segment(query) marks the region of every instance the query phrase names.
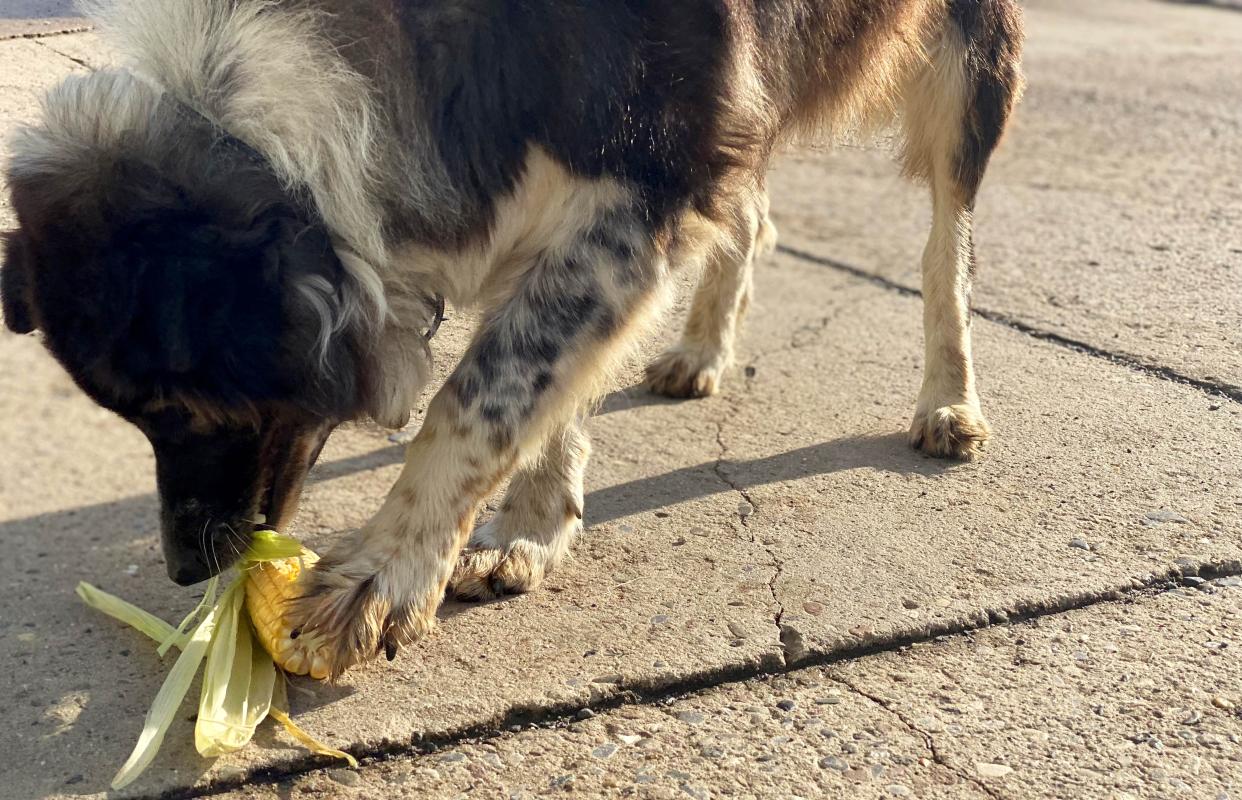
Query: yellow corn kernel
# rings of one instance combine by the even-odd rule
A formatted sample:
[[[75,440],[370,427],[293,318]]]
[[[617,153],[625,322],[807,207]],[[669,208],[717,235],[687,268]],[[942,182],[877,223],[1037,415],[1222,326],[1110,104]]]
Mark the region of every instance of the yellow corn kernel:
[[[306,550],[301,557],[258,563],[248,569],[245,585],[246,607],[257,637],[279,667],[289,673],[298,675],[309,674],[318,680],[328,677],[327,661],[319,650],[317,637],[308,634],[295,639],[291,637],[291,628],[285,619],[286,603],[296,595],[296,581],[302,569],[307,568],[318,560],[318,555]]]

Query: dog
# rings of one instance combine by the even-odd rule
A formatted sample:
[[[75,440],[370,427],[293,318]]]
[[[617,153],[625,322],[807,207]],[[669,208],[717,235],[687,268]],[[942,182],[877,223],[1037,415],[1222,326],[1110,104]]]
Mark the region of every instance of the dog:
[[[145,432],[156,454],[163,551],[172,580],[192,584],[229,567],[257,525],[285,526],[294,514],[305,475],[333,427],[356,418],[401,427],[429,376],[430,341],[448,304],[478,310],[481,320],[463,359],[433,398],[398,479],[374,519],[324,554],[291,611],[300,632],[322,637],[333,674],[426,636],[445,595],[477,600],[532,589],[561,561],[582,524],[583,476],[590,448],[580,419],[680,268],[702,270],[682,339],[646,369],[651,389],[677,398],[711,395],[725,375],[751,294],[753,261],[775,243],[763,175],[774,150],[792,141],[897,125],[906,175],[930,185],[934,217],[922,264],[926,361],[909,442],[931,455],[973,460],[991,435],[979,404],[971,358],[972,212],[979,184],[1021,92],[1021,17],[1014,0],[595,0],[91,0],[88,11],[127,58],[127,65],[72,77],[49,93],[41,121],[18,134],[7,176],[19,227],[5,236],[0,286],[5,323],[18,334],[36,331],[83,391]],[[475,530],[479,506],[506,477],[510,486],[496,517]]]

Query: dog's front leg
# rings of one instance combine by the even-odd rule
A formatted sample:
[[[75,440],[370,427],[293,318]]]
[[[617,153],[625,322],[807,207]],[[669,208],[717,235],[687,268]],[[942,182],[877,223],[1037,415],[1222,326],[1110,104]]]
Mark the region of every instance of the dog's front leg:
[[[582,219],[580,226],[515,270],[511,292],[486,315],[464,359],[430,405],[424,426],[408,448],[404,470],[378,513],[364,528],[332,549],[310,573],[291,620],[303,634],[321,637],[332,676],[383,651],[391,657],[398,646],[418,639],[431,629],[447,583],[481,502],[516,464],[539,451],[547,432],[564,424],[584,399],[596,393],[618,346],[663,282],[666,267],[639,207],[621,190],[614,191],[615,201]]]

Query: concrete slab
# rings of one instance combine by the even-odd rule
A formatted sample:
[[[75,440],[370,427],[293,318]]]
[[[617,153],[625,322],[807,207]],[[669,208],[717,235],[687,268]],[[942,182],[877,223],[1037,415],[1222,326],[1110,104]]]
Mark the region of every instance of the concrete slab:
[[[358,798],[534,797],[567,791],[587,797],[636,797],[1061,798],[1230,797],[1242,789],[1242,695],[1237,691],[1236,666],[1242,591],[1234,581],[1116,603],[874,656],[836,667],[798,670],[783,676],[714,688],[651,705],[617,709],[580,721],[457,745],[430,754],[372,763],[357,773],[327,770],[223,794],[229,800],[339,796]]]
[[[1110,797],[1119,800],[1183,795],[1222,798],[1242,793],[1242,703],[1237,677],[1242,591],[1235,577],[1227,588],[1207,584],[1130,603],[1103,605],[1030,624],[993,628],[970,637],[865,659],[830,670],[830,675],[873,698],[927,738],[945,766],[986,779],[1002,797]]]
[[[439,635],[388,664],[359,669],[334,688],[299,684],[293,702],[307,728],[364,752],[399,747],[421,738],[567,712],[633,690],[685,685],[782,667],[780,625],[797,630],[796,657],[825,657],[975,624],[1037,604],[1106,593],[1184,557],[1211,561],[1242,557],[1237,517],[1242,409],[1208,411],[1209,399],[1194,391],[1048,346],[989,323],[979,325],[980,361],[999,444],[983,464],[951,468],[907,451],[900,436],[917,379],[917,303],[788,259],[779,259],[759,275],[761,305],[752,324],[753,377],[720,398],[692,404],[648,403],[640,393],[616,398],[592,424],[599,453],[589,472],[588,532],[570,562],[539,593],[486,606],[446,609]],[[11,610],[0,629],[0,658],[12,666],[0,691],[16,700],[14,763],[26,765],[9,778],[23,796],[97,791],[126,753],[163,670],[142,640],[81,607],[69,590],[86,578],[175,618],[191,601],[164,580],[156,543],[149,456],[141,438],[73,392],[31,339],[6,337],[0,413],[23,424],[5,442],[2,471],[19,479],[0,488],[0,534],[14,548],[0,575]],[[395,474],[395,455],[378,433],[359,428],[337,436],[295,528],[314,546],[366,520]],[[210,767],[192,754],[188,721],[173,729],[167,749],[138,788],[164,791],[275,765],[305,762],[278,734]],[[70,724],[49,712],[73,696],[82,698]],[[64,751],[82,754],[70,765],[50,757]],[[1097,551],[1071,547],[1080,535]]]
[[[747,378],[728,387],[711,416],[721,420],[722,475],[756,508],[746,527],[766,547],[777,570],[772,587],[782,610],[781,624],[802,635],[813,652],[872,646],[878,641],[1019,614],[1033,606],[1074,604],[1087,595],[1125,587],[1183,557],[1199,561],[1242,557],[1242,407],[1031,339],[1003,326],[984,322],[975,325],[976,356],[985,411],[995,424],[996,440],[985,463],[959,466],[908,454],[901,433],[921,376],[918,348],[920,319],[917,299],[876,294],[873,288],[793,259],[782,258],[758,272],[758,305],[743,353]]]
[[[247,787],[222,795],[229,800],[267,800],[271,798],[349,797],[364,800],[401,797],[434,798],[487,797],[521,799],[559,795],[594,797],[671,798],[885,798],[904,797],[984,800],[989,796],[967,776],[960,775],[936,762],[923,737],[875,703],[828,678],[822,670],[806,670],[789,676],[726,686],[654,706],[625,707],[581,721],[455,746],[420,758],[401,758],[364,767],[361,771],[326,770],[269,785]]]
[[[664,691],[784,668],[783,656],[828,658],[974,624],[1043,604],[1065,605],[1099,598],[1187,557],[1192,562],[1239,559],[1242,407],[982,322],[977,333],[983,395],[999,438],[987,462],[953,468],[908,452],[901,437],[918,387],[918,303],[785,255],[760,270],[758,303],[742,356],[754,375],[738,372],[724,397],[691,404],[670,404],[634,391],[613,396],[591,425],[597,453],[588,478],[588,530],[571,561],[537,594],[485,606],[446,608],[440,633],[390,664],[358,670],[335,688],[297,683],[293,704],[309,730],[363,753],[402,748],[417,740],[570,713],[583,705],[622,702],[626,692]],[[0,537],[10,546],[0,570],[0,661],[10,666],[0,678],[12,735],[5,788],[16,797],[98,794],[128,751],[164,669],[141,639],[82,608],[70,592],[78,579],[92,580],[172,619],[193,601],[164,579],[157,545],[151,457],[141,436],[86,401],[31,337],[0,339]],[[400,454],[381,431],[355,427],[334,436],[294,529],[315,547],[366,521],[395,475]],[[184,719],[136,792],[174,791],[271,768],[310,764],[280,734],[268,733],[241,755],[212,765],[194,756]],[[24,73],[0,90],[4,124],[33,112],[37,87],[81,65],[33,39],[0,43]],[[441,376],[463,341],[466,319],[446,324]],[[58,36],[58,48],[89,64],[95,44]]]
[[[1234,87],[1242,84],[1242,15],[1200,5],[1114,0],[1034,0],[1024,3],[1028,28],[1026,65],[1030,86],[1013,128],[994,161],[978,204],[979,273],[975,305],[1093,346],[1222,386],[1242,398],[1242,112]],[[848,147],[834,152],[800,153],[781,159],[770,181],[774,211],[785,244],[845,261],[908,286],[919,287],[918,266],[930,215],[924,193],[898,179],[893,160],[884,149]]]

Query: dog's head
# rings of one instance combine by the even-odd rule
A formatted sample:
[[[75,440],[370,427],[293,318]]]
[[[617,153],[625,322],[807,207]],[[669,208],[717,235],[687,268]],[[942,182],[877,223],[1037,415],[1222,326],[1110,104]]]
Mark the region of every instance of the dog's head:
[[[4,237],[0,291],[6,325],[18,332],[40,331],[47,346],[89,397],[138,426],[152,443],[156,457],[163,541],[169,576],[180,584],[195,583],[228,566],[245,547],[259,520],[278,527],[292,516],[304,478],[332,428],[342,421],[374,413],[376,320],[308,201],[289,192],[260,156],[189,110],[128,77],[99,75],[62,88],[49,101],[45,121],[18,140],[8,178],[20,228]]]

